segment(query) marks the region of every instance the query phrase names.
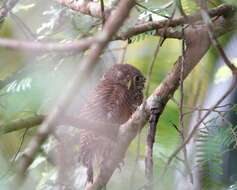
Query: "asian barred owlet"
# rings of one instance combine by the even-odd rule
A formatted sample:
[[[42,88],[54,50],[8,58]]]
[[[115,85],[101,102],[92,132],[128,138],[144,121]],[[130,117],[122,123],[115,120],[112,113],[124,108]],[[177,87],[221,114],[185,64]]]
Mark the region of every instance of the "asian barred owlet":
[[[104,135],[95,131],[82,129],[80,131],[80,152],[79,159],[82,164],[87,168],[87,172],[88,182],[93,182],[93,168],[96,163],[102,164],[111,152],[112,149],[115,148],[117,134],[120,125],[126,122],[139,105],[142,103],[143,97],[143,91],[144,87],[145,79],[139,70],[131,65],[127,64],[116,64],[109,69],[104,75],[95,89],[89,97],[85,104],[82,108],[80,114],[81,117],[93,122],[97,125],[106,125],[106,127],[113,128],[113,130],[107,130],[111,133]]]

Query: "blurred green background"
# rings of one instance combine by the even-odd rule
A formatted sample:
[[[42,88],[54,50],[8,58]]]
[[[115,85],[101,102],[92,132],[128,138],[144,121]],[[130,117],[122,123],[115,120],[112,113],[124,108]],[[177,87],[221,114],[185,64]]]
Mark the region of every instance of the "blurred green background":
[[[39,54],[25,51],[16,51],[0,48],[0,123],[7,123],[13,120],[25,118],[41,113],[47,113],[55,102],[56,98],[63,93],[67,81],[82,58],[83,53],[61,55],[54,53]],[[53,1],[41,0],[21,0],[4,21],[0,27],[0,37],[33,41],[33,40],[66,42],[93,34],[98,30],[98,20],[69,10]],[[103,72],[113,64],[122,61],[134,65],[138,68],[146,75],[149,65],[152,61],[157,46],[160,38],[147,34],[132,39],[132,43],[122,42],[113,42],[101,58],[95,72],[94,78],[90,81],[86,81],[85,90],[77,93],[79,101],[83,101],[86,96],[86,92],[94,87],[96,83],[96,79],[100,78]],[[180,142],[180,137],[173,125],[179,126],[179,107],[175,102],[180,100],[180,92],[176,91],[174,100],[169,101],[159,122],[154,150],[154,162],[156,182],[157,189],[167,190],[171,189],[175,189],[175,184],[170,182],[173,178],[174,173],[170,170],[167,176],[163,181],[159,181],[158,177],[164,166],[168,157],[174,150]],[[141,134],[140,145],[140,153],[137,164],[135,164],[137,149],[138,139],[135,139],[129,149],[126,159],[126,164],[121,172],[117,171],[108,186],[108,189],[116,190],[123,189],[138,189],[144,182],[144,161],[145,154],[147,125]],[[215,66],[217,55],[216,51],[211,48],[198,66],[193,70],[191,74],[184,83],[185,105],[192,107],[204,101],[205,95],[209,84],[212,84],[216,73]],[[7,189],[9,180],[10,182],[15,174],[12,160],[14,156],[19,148],[24,130],[0,135],[0,189]],[[177,59],[181,54],[182,42],[174,39],[166,39],[159,52],[152,73],[150,84],[149,95],[158,86],[169,72]],[[52,178],[54,171],[53,167],[40,154],[37,158],[35,164],[30,170],[31,177],[26,187],[29,189],[50,189],[50,185],[46,188],[46,181]],[[135,18],[130,22],[125,24],[123,30],[129,27],[140,16],[147,20],[147,12],[140,7],[137,7],[132,14]],[[140,2],[151,10],[156,10],[169,1],[154,0]],[[36,129],[32,128],[27,131],[20,153],[34,134]],[[196,8],[190,8],[187,1],[183,1],[183,7],[186,14],[190,14]],[[223,44],[227,43],[232,34],[228,34],[221,39]],[[188,128],[191,114],[185,117],[185,127]],[[163,10],[162,14],[170,15],[172,11],[172,7],[166,10]],[[163,19],[156,15],[154,13],[154,19]],[[75,105],[71,112],[76,113]],[[135,175],[132,175],[135,166],[136,170]],[[176,15],[183,14],[177,11]],[[107,4],[113,2],[107,1]],[[127,48],[117,49],[121,47]]]

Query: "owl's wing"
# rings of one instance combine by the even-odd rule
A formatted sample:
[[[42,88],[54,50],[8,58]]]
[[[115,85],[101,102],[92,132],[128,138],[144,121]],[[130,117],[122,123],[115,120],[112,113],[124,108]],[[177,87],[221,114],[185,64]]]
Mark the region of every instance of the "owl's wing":
[[[85,103],[83,107],[81,109],[79,114],[80,118],[87,119],[96,123],[96,122],[116,124],[121,124],[127,121],[130,116],[131,116],[132,112],[131,107],[129,103],[129,99],[128,94],[126,91],[125,87],[117,85],[113,85],[115,86],[98,86]]]

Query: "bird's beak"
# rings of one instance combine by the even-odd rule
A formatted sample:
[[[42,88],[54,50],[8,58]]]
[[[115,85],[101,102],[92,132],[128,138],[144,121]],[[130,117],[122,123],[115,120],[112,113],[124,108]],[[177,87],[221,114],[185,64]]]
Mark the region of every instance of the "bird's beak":
[[[131,88],[132,84],[132,80],[129,80],[127,84],[127,89],[129,90]]]

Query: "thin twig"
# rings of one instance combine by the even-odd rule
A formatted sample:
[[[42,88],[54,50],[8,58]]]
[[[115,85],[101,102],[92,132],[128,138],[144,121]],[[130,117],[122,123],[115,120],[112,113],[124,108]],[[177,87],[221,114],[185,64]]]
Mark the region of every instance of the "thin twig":
[[[107,183],[114,171],[123,158],[130,143],[136,136],[138,132],[146,123],[149,117],[150,109],[155,106],[159,107],[160,111],[159,116],[161,115],[167,102],[171,99],[174,93],[179,86],[180,71],[181,63],[181,59],[179,58],[174,65],[173,68],[160,85],[156,89],[151,96],[147,99],[146,104],[142,104],[130,118],[127,122],[122,125],[119,130],[117,145],[117,148],[113,150],[105,165],[101,168],[99,168],[103,171],[94,177],[100,182],[98,185],[102,183],[105,184]],[[188,75],[198,63],[205,54],[209,48],[210,42],[205,28],[198,29],[189,27],[185,31],[185,38],[187,42],[187,47],[184,58],[185,58],[184,80]],[[215,22],[215,29],[217,29],[221,24],[216,21]],[[218,30],[219,36],[224,35],[223,31]],[[229,23],[227,19],[223,24]],[[229,29],[225,27],[225,31]],[[145,111],[143,110],[145,106]]]
[[[126,43],[126,44],[122,49],[122,53],[121,57],[119,61],[119,63],[124,63],[125,61],[126,54],[128,46],[128,43]],[[114,48],[113,50],[115,50]],[[120,49],[121,51],[121,48]]]
[[[167,170],[169,165],[170,165],[172,161],[179,152],[188,144],[195,134],[200,125],[209,115],[220,103],[222,103],[225,98],[230,95],[233,90],[235,89],[237,82],[236,78],[235,77],[234,80],[230,87],[228,89],[220,99],[209,109],[206,113],[194,126],[192,130],[189,134],[189,135],[181,145],[172,153],[167,162],[162,173],[162,176],[164,176]]]
[[[14,7],[19,1],[20,0],[5,0],[3,3],[3,5],[0,9],[0,23],[2,22],[7,15]]]
[[[105,15],[105,11],[104,13],[105,9],[104,4],[104,0],[100,0],[101,11],[102,15],[102,26],[104,26],[106,20]]]
[[[146,151],[145,166],[145,174],[147,182],[147,187],[145,187],[149,190],[152,190],[153,188],[153,147],[155,140],[157,124],[159,118],[159,114],[160,110],[158,108],[154,107],[151,108],[151,113],[149,121],[150,126],[148,130],[147,141]],[[149,66],[147,74],[147,81],[145,91],[145,95],[146,99],[148,97],[150,80],[151,80],[152,71],[157,57],[161,46],[165,40],[167,38],[166,37],[161,37],[156,48],[155,53],[153,57],[153,59],[150,65]],[[170,20],[172,20],[175,14],[176,8],[177,7],[175,7],[170,18]],[[164,36],[167,30],[168,26],[168,24],[164,26]]]
[[[14,162],[15,162],[18,155],[22,148],[25,137],[29,129],[27,127],[24,131],[22,136],[21,137],[20,144],[17,150],[17,151],[14,156],[12,160]]]
[[[184,60],[185,46],[185,42],[183,39],[182,44],[182,56],[180,78],[180,95],[179,114],[179,123],[181,130],[180,129],[181,133],[180,134],[182,142],[184,142],[185,138],[185,134],[184,119],[183,109],[184,99],[184,87],[183,83],[184,77],[183,78],[184,66]],[[184,164],[187,170],[190,177],[190,180],[192,184],[193,182],[193,177],[191,169],[188,161],[187,150],[186,146],[185,145],[183,149],[184,159]],[[182,29],[182,32],[184,36],[184,29]]]
[[[30,128],[26,128],[23,133],[20,139],[20,143],[18,147],[16,152],[11,160],[10,166],[9,167],[5,173],[0,176],[0,181],[6,177],[10,172],[13,168],[13,165],[17,158],[22,148],[24,141],[26,135],[29,129]]]
[[[107,21],[104,27],[102,32],[98,33],[96,37],[97,41],[91,46],[91,50],[87,56],[85,56],[81,63],[76,70],[70,81],[64,90],[64,94],[60,97],[56,105],[49,115],[38,130],[36,134],[32,139],[21,160],[20,165],[19,173],[24,174],[29,166],[32,162],[37,152],[40,147],[51,133],[54,129],[57,119],[63,116],[64,112],[76,93],[83,82],[91,75],[92,71],[95,66],[96,61],[108,43],[112,38],[112,36],[116,33],[127,17],[131,8],[133,7],[135,1],[127,0],[123,0],[119,2],[119,3],[117,8],[111,16]]]
[[[208,12],[207,6],[207,2],[205,1],[198,2],[197,0],[196,0],[196,4],[200,5],[201,10],[201,15],[203,20],[207,27],[209,36],[210,36],[211,41],[214,46],[218,51],[223,59],[225,63],[229,68],[232,72],[233,74],[237,74],[237,69],[234,64],[230,61],[222,47],[217,38],[214,32],[212,21],[210,18],[210,17],[207,12]]]
[[[69,51],[75,52],[79,51],[83,51],[89,48],[91,44],[96,43],[96,39],[92,37],[84,38],[79,41],[75,41],[67,43],[59,43],[33,42],[18,40],[8,39],[4,38],[0,38],[0,47],[7,48],[24,51],[34,52],[57,52],[66,53]],[[156,34],[165,37],[175,38],[182,39],[182,34],[177,31],[169,30],[169,28],[164,32],[164,28],[167,24],[170,27],[175,27],[187,23],[187,19],[183,17],[179,17],[172,20],[156,21],[152,21],[134,26],[126,32],[118,34],[113,40],[126,40],[138,34],[139,34],[156,29],[157,30]],[[229,5],[222,5],[209,11],[208,12],[210,17],[219,16],[233,10],[233,7]],[[201,19],[201,14],[194,14],[189,16],[189,20],[197,21]]]

